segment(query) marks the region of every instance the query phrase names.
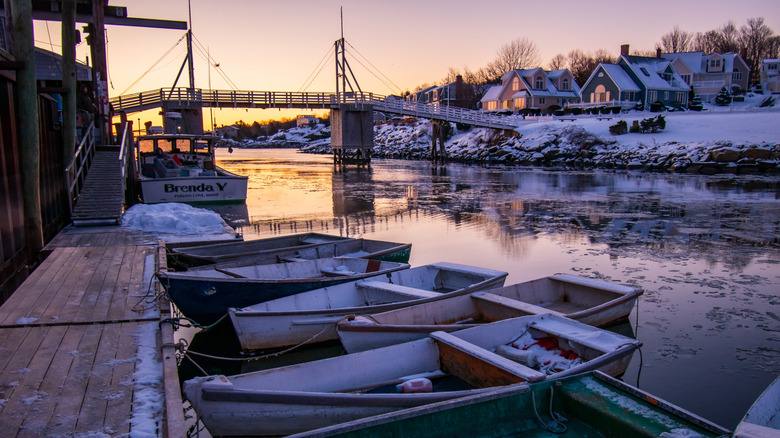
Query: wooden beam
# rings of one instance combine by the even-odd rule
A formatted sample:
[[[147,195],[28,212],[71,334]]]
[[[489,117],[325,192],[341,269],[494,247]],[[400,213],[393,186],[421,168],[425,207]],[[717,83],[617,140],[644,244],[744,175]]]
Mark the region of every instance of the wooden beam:
[[[180,21],[153,19],[130,17],[119,17],[105,15],[104,20],[106,25],[112,25],[153,28],[166,29],[173,29],[186,30],[188,27],[186,22]],[[56,12],[51,12],[37,11],[33,13],[33,20],[50,21],[61,21],[61,14]],[[93,20],[91,16],[83,14],[76,14],[76,22],[83,23],[92,23]]]

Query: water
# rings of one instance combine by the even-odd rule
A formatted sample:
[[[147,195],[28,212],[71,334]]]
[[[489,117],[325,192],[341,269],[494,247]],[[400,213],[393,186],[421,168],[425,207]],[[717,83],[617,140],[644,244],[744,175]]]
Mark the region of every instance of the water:
[[[374,160],[370,168],[335,169],[330,156],[301,154],[293,150],[236,150],[231,154],[219,149],[220,166],[250,177],[246,210],[239,208],[226,213],[248,240],[309,231],[413,243],[410,263],[414,266],[446,260],[508,271],[507,285],[561,272],[571,273],[644,287],[645,293],[631,319],[637,338],[644,343],[641,359],[637,353],[623,379],[649,392],[726,427],[733,428],[757,396],[780,372],[780,200],[780,177],[742,176],[701,176],[660,174],[556,171],[452,164],[433,168],[429,162]]]

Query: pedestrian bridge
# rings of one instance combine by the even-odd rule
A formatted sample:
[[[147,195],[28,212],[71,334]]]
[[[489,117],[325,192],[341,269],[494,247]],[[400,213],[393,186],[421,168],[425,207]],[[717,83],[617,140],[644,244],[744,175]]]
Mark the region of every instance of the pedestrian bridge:
[[[410,102],[395,96],[385,96],[372,93],[358,92],[335,93],[325,92],[236,91],[232,90],[211,90],[184,88],[162,88],[160,89],[115,97],[110,100],[115,112],[123,111],[129,114],[145,110],[162,107],[164,103],[198,104],[205,108],[255,108],[259,109],[278,108],[303,109],[328,109],[346,104],[370,105],[374,111],[451,122],[462,123],[474,126],[498,129],[514,130],[525,122],[523,116],[511,115],[500,115],[438,104],[427,104]]]

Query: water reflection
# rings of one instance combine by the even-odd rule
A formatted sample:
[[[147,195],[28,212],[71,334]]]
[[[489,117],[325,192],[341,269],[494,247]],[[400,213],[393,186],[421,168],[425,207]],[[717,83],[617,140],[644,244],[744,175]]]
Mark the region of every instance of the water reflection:
[[[238,228],[247,239],[310,231],[413,243],[411,263],[416,266],[445,260],[509,271],[508,285],[561,271],[643,287],[647,291],[633,316],[637,336],[644,344],[643,389],[726,426],[733,427],[756,396],[780,371],[780,297],[776,286],[780,280],[780,177],[722,175],[718,176],[592,172],[552,172],[535,169],[459,165],[433,166],[423,161],[375,160],[369,168],[333,168],[331,157],[301,154],[290,150],[237,151],[219,165],[250,178],[248,209],[249,223]],[[639,373],[634,360],[625,377],[633,383]]]

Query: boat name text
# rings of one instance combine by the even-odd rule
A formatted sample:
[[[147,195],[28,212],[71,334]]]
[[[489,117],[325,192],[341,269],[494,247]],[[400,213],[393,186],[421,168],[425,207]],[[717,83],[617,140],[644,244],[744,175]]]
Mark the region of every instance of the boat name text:
[[[214,185],[210,184],[203,183],[194,185],[187,185],[165,184],[164,187],[164,191],[167,193],[183,193],[206,192],[212,192],[219,191],[223,191],[227,183],[221,183],[217,182],[216,185],[217,189],[215,189]]]

